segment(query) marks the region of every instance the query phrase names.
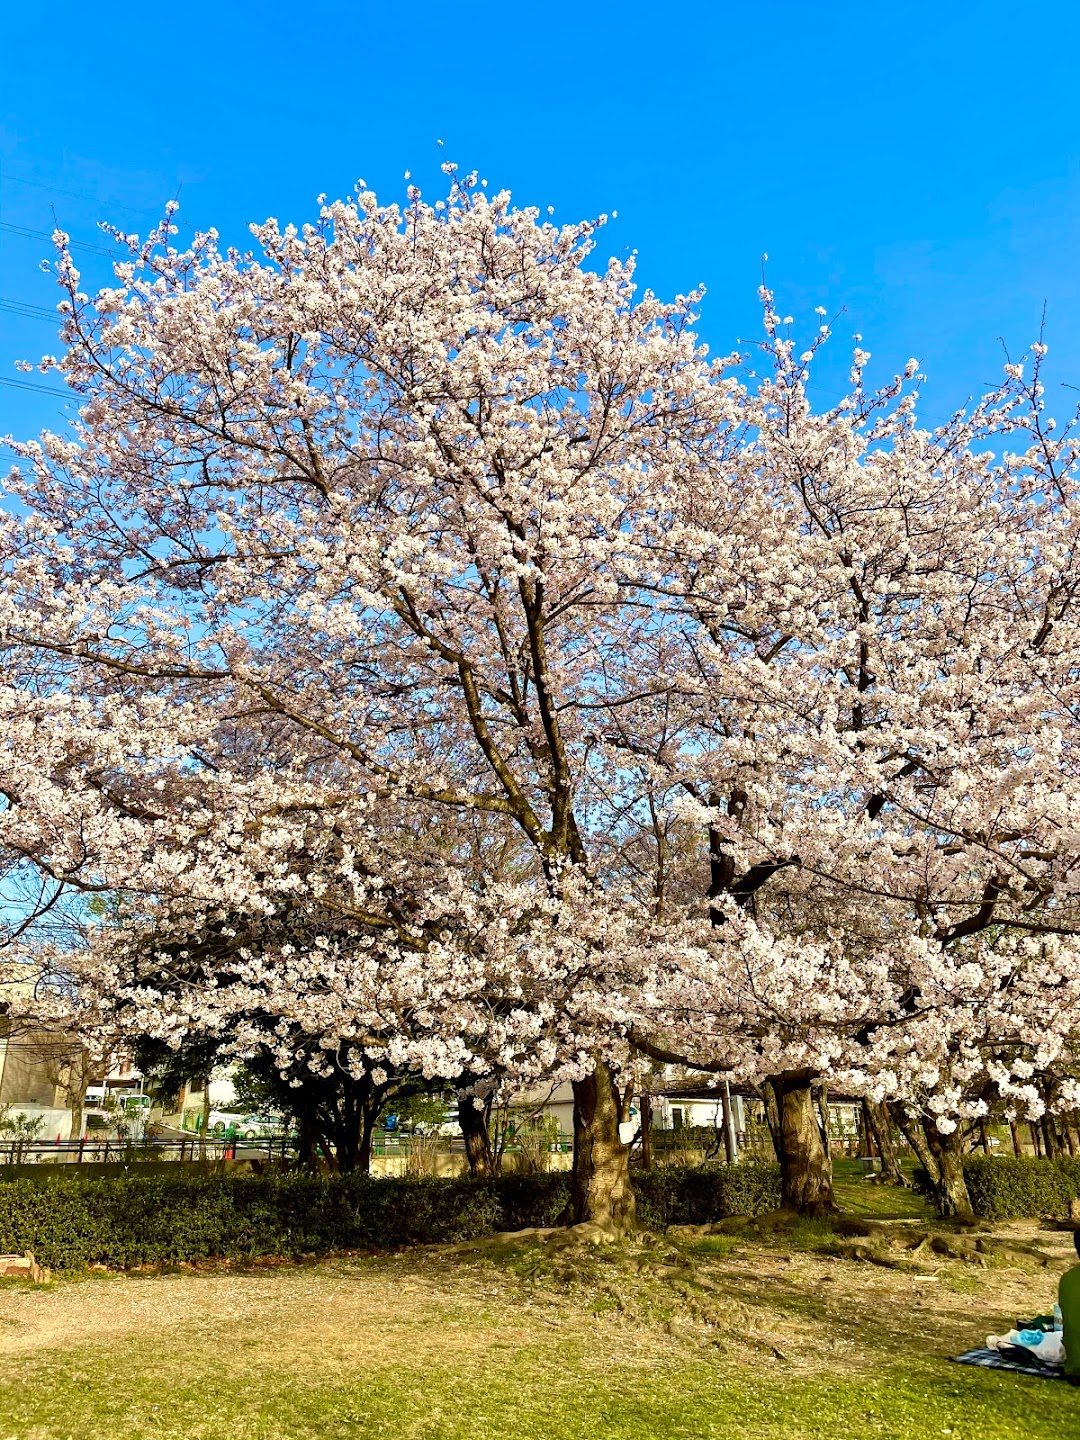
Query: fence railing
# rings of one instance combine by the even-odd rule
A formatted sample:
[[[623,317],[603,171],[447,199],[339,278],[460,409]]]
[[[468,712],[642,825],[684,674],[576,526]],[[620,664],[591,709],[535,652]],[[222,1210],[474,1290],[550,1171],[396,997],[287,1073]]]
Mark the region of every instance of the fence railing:
[[[296,1151],[296,1141],[288,1137],[263,1137],[250,1139],[194,1136],[175,1139],[149,1139],[136,1141],[119,1137],[95,1137],[70,1140],[18,1139],[0,1142],[0,1166],[45,1163],[75,1164],[92,1163],[127,1163],[161,1160],[181,1161],[265,1158],[269,1161],[286,1159]]]
[[[175,1137],[136,1139],[92,1135],[70,1140],[25,1139],[0,1140],[0,1166],[48,1163],[65,1164],[211,1160],[258,1159],[283,1162],[296,1155],[298,1148],[296,1136],[219,1136],[182,1133]],[[401,1132],[381,1131],[373,1135],[372,1158],[396,1158],[407,1160],[421,1150],[432,1155],[465,1155],[464,1141],[459,1135],[415,1136]],[[571,1135],[561,1134],[549,1143],[550,1153],[569,1153],[573,1143]],[[512,1138],[505,1144],[503,1153],[514,1154],[524,1147]]]

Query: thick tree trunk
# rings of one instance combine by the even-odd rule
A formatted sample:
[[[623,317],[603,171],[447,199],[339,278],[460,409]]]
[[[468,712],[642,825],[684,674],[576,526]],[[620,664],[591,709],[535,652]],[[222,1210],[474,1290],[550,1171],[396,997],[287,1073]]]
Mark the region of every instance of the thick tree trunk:
[[[1022,1158],[1023,1152],[1018,1130],[1015,1120],[1011,1116],[1008,1121],[1014,1154],[1017,1158]]]
[[[881,1160],[881,1172],[883,1179],[894,1185],[904,1186],[908,1184],[900,1165],[893,1137],[889,1113],[884,1102],[874,1102],[864,1099],[863,1104],[864,1120],[872,1137]]]
[[[633,1227],[635,1216],[635,1198],[630,1184],[629,1163],[630,1148],[619,1136],[620,1099],[611,1070],[605,1062],[598,1060],[592,1074],[574,1083],[573,1223],[594,1222],[619,1236]]]
[[[807,1072],[796,1071],[769,1077],[765,1084],[773,1093],[779,1121],[781,1184],[781,1202],[783,1207],[811,1215],[827,1214],[836,1210],[833,1193],[831,1159],[824,1145]]]
[[[471,1094],[459,1093],[458,1118],[471,1174],[477,1178],[491,1178],[495,1173],[495,1164],[488,1124],[489,1105],[478,1109]]]
[[[938,1174],[934,1187],[936,1203],[942,1216],[972,1221],[975,1217],[963,1172],[963,1152],[960,1127],[947,1135],[941,1134],[932,1118],[923,1121],[923,1129],[928,1146],[936,1161]]]

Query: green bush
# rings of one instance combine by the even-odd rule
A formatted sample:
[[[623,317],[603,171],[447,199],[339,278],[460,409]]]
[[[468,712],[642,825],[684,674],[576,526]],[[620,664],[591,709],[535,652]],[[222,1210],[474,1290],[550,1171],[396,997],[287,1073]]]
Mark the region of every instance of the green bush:
[[[23,1176],[0,1184],[0,1253],[32,1250],[40,1263],[58,1269],[78,1269],[94,1263],[116,1268],[214,1258],[249,1259],[266,1255],[296,1256],[366,1248],[391,1250],[422,1243],[452,1243],[504,1230],[556,1225],[569,1213],[570,1175],[507,1176],[491,1181],[286,1175],[188,1175],[124,1175],[91,1179]],[[667,1168],[633,1176],[642,1224],[658,1228],[671,1223],[704,1223],[739,1213],[757,1213],[779,1205],[779,1183],[776,1168],[747,1164],[735,1167],[698,1170]]]
[[[1068,1218],[1071,1200],[1080,1199],[1080,1158],[1064,1157],[1055,1159],[1007,1156],[970,1156],[964,1160],[964,1176],[975,1213],[982,1218],[999,1220],[1042,1217]]]
[[[733,1215],[751,1215],[777,1209],[780,1205],[780,1176],[778,1166],[743,1160],[739,1165],[698,1168],[665,1167],[635,1173],[633,1178],[639,1222],[646,1227],[661,1228],[667,1225],[711,1223]]]

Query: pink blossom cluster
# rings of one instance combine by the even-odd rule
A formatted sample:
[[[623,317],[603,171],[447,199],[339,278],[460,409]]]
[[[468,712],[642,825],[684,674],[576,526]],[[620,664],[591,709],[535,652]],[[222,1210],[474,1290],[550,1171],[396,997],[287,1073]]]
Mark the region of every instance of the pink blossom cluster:
[[[879,390],[866,388],[867,351],[855,349],[850,392],[826,410],[810,404],[810,370],[828,327],[801,351],[766,290],[759,378],[736,356],[711,359],[694,330],[700,293],[666,303],[636,288],[631,260],[595,265],[597,223],[558,227],[454,175],[448,200],[382,207],[364,186],[304,227],[254,226],[252,252],[223,251],[211,231],[179,251],[170,217],[146,240],[118,235],[114,286],[88,297],[63,234],[57,236],[65,351],[54,364],[80,401],[72,430],[21,443],[0,520],[0,868],[25,899],[8,926],[6,951],[20,977],[34,966],[38,1012],[76,1009],[83,1024],[168,1042],[213,1034],[236,1059],[268,1047],[286,1069],[295,1033],[360,1070],[394,1067],[513,1083],[668,1056],[748,1079],[802,1069],[864,1094],[917,1100],[946,1128],[1001,1097],[1024,1114],[1080,1100],[1072,1075],[1080,1017],[1080,509],[1076,430],[1044,417],[1041,343],[983,400],[934,429],[919,424],[916,362]]]

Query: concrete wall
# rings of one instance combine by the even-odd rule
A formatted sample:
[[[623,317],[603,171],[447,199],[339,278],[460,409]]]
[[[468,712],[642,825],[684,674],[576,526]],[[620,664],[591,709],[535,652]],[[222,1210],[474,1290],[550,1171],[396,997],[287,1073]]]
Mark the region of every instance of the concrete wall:
[[[434,1174],[439,1177],[455,1177],[468,1173],[467,1157],[463,1153],[441,1154],[434,1156]],[[371,1174],[375,1176],[399,1176],[406,1174],[406,1160],[404,1156],[372,1156]],[[573,1159],[569,1152],[553,1152],[548,1157],[547,1170],[552,1171],[569,1171]],[[515,1173],[518,1167],[519,1156],[511,1152],[503,1157],[503,1173]]]
[[[55,1073],[50,1064],[50,1049],[55,1049],[57,1041],[45,1032],[10,1034],[2,1043],[4,1050],[0,1072],[0,1104],[21,1108],[26,1105],[52,1107],[63,1102],[63,1090],[50,1075]]]
[[[67,1107],[45,1106],[29,1103],[24,1104],[12,1103],[11,1110],[13,1115],[23,1114],[30,1119],[41,1117],[44,1123],[37,1139],[41,1141],[66,1140],[70,1138],[71,1130],[71,1113]],[[0,1137],[0,1154],[3,1154],[5,1146],[9,1142],[6,1137]]]

